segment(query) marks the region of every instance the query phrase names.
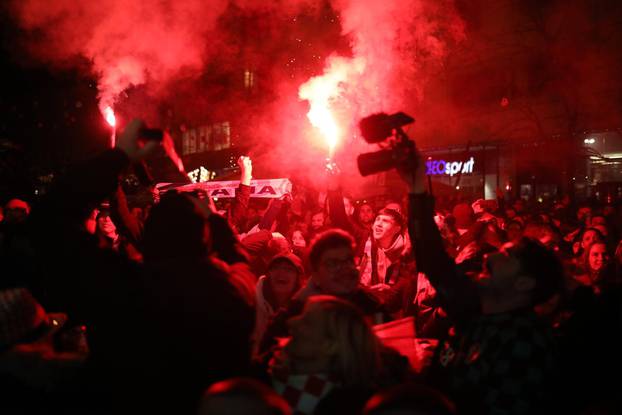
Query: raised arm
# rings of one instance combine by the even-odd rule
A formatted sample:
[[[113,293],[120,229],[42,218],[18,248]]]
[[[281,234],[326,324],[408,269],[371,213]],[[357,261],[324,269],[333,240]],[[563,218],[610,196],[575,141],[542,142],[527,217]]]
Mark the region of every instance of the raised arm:
[[[240,169],[240,183],[235,195],[230,214],[230,222],[240,234],[243,231],[242,228],[246,221],[250,197],[252,174],[252,162],[250,158],[246,156],[240,156],[237,162]]]
[[[142,225],[131,213],[127,202],[127,198],[120,184],[118,187],[110,201],[111,207],[111,217],[120,234],[124,235],[127,238],[134,244],[140,244],[142,237]]]
[[[418,271],[425,273],[430,282],[437,292],[441,307],[445,309],[454,322],[458,322],[480,312],[480,301],[475,283],[457,269],[453,260],[445,251],[440,233],[434,221],[434,198],[425,191],[425,182],[424,164],[419,161],[413,175],[413,169],[406,164],[397,170],[408,185],[409,195],[409,214],[408,229],[413,245]]]
[[[328,177],[328,185],[326,202],[328,207],[330,221],[332,227],[339,228],[346,231],[352,235],[354,235],[354,229],[347,215],[343,198],[343,193],[339,184],[339,172],[337,167],[329,165],[327,169]]]
[[[140,120],[135,119],[128,124],[123,132],[119,135],[116,148],[105,152],[94,158],[73,168],[57,182],[48,196],[43,202],[37,212],[32,211],[36,217],[43,215],[51,217],[58,221],[80,223],[86,219],[94,207],[113,194],[118,187],[120,174],[132,162],[139,161],[156,148],[159,144],[153,141],[141,142],[139,134],[143,124]]]

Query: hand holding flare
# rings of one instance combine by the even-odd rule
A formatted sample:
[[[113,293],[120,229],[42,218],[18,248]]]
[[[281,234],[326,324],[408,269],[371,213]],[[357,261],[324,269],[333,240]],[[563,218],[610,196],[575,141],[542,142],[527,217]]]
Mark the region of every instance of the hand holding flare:
[[[162,143],[163,148],[165,152],[169,158],[173,163],[181,174],[185,177],[188,177],[184,167],[183,162],[180,156],[176,152],[173,139],[170,134],[166,131],[164,131]]]

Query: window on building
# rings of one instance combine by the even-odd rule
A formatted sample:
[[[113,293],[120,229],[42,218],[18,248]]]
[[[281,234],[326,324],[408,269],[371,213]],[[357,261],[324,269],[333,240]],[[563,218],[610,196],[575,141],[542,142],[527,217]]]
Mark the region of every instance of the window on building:
[[[254,78],[255,76],[254,71],[250,70],[251,69],[246,69],[244,72],[244,85],[245,89],[252,89],[254,86]]]
[[[200,126],[196,128],[189,129],[184,132],[182,136],[182,155],[187,155],[211,151],[216,151],[230,148],[231,144],[231,134],[229,121]]]

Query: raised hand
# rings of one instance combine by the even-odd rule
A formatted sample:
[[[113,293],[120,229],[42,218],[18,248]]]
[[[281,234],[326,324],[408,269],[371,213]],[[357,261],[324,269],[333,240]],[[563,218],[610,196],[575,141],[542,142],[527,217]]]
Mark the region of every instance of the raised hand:
[[[140,130],[144,127],[144,123],[139,119],[132,119],[126,126],[122,133],[117,138],[115,147],[125,152],[129,159],[133,162],[139,161],[143,159],[157,148],[160,144],[159,142],[151,140],[144,142],[140,138]]]
[[[425,184],[426,180],[425,169],[425,165],[418,152],[414,151],[409,158],[397,165],[397,171],[400,176],[408,186],[410,193],[420,194],[425,192]]]
[[[328,190],[338,190],[340,182],[339,184],[340,175],[341,171],[339,167],[333,160],[327,159],[327,162],[325,166],[325,170],[327,175],[327,184]]]
[[[252,160],[247,156],[240,156],[237,161],[237,163],[240,168],[241,176],[240,180],[241,184],[249,186],[252,178]]]

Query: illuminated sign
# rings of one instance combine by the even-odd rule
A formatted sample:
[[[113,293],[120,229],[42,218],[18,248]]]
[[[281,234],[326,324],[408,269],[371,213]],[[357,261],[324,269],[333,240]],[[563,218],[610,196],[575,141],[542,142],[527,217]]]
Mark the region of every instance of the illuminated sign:
[[[472,157],[467,161],[463,162],[455,161],[452,162],[443,160],[426,160],[426,175],[447,175],[452,176],[459,173],[466,174],[473,173],[474,165],[474,158]]]

